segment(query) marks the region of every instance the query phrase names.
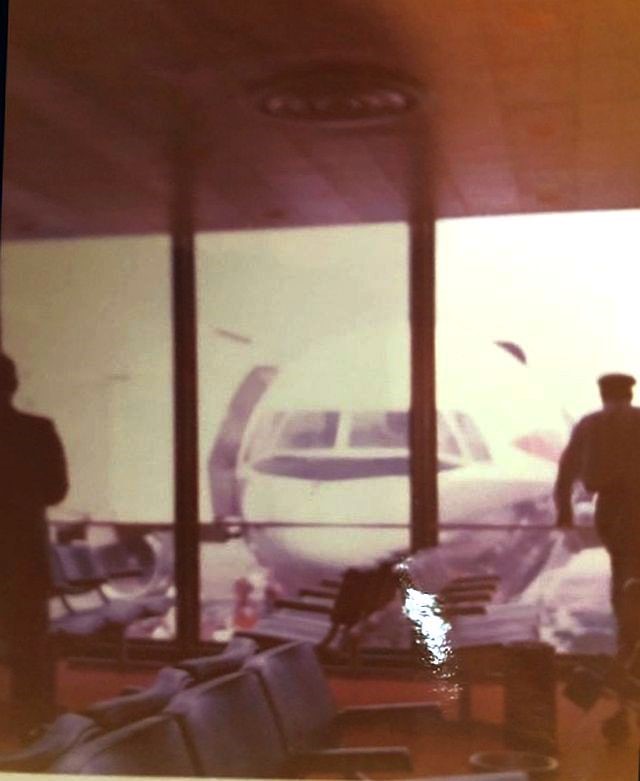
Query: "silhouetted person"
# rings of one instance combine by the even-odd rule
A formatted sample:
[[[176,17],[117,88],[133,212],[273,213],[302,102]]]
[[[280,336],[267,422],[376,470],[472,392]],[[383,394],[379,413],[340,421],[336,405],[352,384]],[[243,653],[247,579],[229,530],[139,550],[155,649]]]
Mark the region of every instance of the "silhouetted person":
[[[12,725],[17,732],[24,733],[51,717],[55,707],[55,669],[48,636],[49,546],[46,518],[46,507],[62,501],[68,489],[66,463],[61,442],[51,421],[18,411],[12,405],[12,398],[18,386],[15,364],[5,354],[0,355],[0,636],[7,649],[11,673]]]
[[[631,405],[634,377],[622,374],[609,374],[598,379],[604,409],[581,418],[574,428],[568,445],[561,457],[555,489],[558,527],[570,527],[574,521],[571,499],[574,482],[580,480],[588,491],[597,493],[595,516],[596,529],[610,555],[612,580],[611,597],[618,628],[618,645],[620,657],[624,659],[628,656],[640,634],[638,622],[625,604],[625,584],[640,576],[640,409]]]

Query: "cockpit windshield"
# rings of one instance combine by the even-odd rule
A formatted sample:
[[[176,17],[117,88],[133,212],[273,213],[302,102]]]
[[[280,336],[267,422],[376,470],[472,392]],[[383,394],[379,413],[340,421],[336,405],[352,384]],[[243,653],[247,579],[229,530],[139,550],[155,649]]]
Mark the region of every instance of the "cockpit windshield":
[[[361,448],[407,448],[408,440],[408,413],[399,411],[366,411],[352,414],[349,438],[349,446]]]
[[[277,436],[276,449],[281,450],[332,448],[335,443],[337,433],[339,416],[338,412],[312,411],[288,413],[284,419]]]
[[[263,413],[249,437],[249,443],[243,459],[253,463],[271,455],[275,452],[317,449],[329,449],[334,447],[338,429],[339,413],[335,411],[314,411],[276,412],[272,411]]]
[[[255,464],[278,454],[288,454],[299,458],[296,451],[315,451],[340,450],[336,457],[345,458],[351,449],[353,458],[361,459],[368,449],[367,457],[376,457],[376,451],[385,450],[407,451],[409,446],[409,412],[396,410],[373,410],[350,412],[310,410],[306,411],[269,411],[262,414],[251,431],[242,460]],[[490,460],[491,456],[475,423],[467,414],[458,412],[450,413],[457,426],[455,430],[446,415],[437,412],[438,456],[459,464],[463,460],[479,461]],[[459,439],[464,439],[468,452],[463,452]]]

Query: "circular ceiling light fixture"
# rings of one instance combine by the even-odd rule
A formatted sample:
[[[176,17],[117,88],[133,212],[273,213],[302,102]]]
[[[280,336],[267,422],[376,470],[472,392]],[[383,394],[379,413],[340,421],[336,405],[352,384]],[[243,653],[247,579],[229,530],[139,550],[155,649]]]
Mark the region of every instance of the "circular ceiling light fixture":
[[[277,74],[269,80],[258,85],[253,94],[254,105],[261,113],[275,119],[305,123],[332,125],[349,125],[388,122],[402,117],[412,112],[420,104],[421,92],[419,83],[379,66],[356,64],[330,63],[318,63]]]

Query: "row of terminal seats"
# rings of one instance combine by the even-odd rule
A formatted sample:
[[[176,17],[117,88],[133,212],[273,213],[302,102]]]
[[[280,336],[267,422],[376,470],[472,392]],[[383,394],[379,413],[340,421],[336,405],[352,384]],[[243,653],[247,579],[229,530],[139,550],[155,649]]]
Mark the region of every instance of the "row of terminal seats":
[[[250,629],[242,630],[239,635],[254,639],[263,647],[294,641],[312,643],[328,659],[347,653],[353,659],[357,653],[360,641],[365,636],[370,625],[375,622],[375,616],[387,606],[397,595],[398,581],[395,569],[397,559],[389,558],[369,567],[348,568],[340,580],[323,580],[320,584],[300,590],[298,597],[279,599],[274,602],[275,610],[261,619]]]
[[[446,584],[437,597],[444,608],[443,613],[450,623],[449,639],[453,647],[459,650],[470,648],[493,645],[505,646],[511,643],[538,640],[539,611],[535,605],[505,601],[501,594],[499,575],[484,575],[457,577]]]
[[[116,544],[93,547],[84,542],[76,541],[66,544],[51,544],[50,549],[51,579],[52,588],[50,600],[50,631],[61,650],[76,650],[87,642],[102,639],[115,643],[124,657],[127,630],[135,621],[156,616],[163,616],[172,605],[173,599],[164,595],[145,595],[127,599],[111,598],[105,588],[116,579],[136,576],[140,573],[139,562],[122,545]]]
[[[366,748],[340,748],[340,731],[351,724],[383,724],[423,731],[425,727],[443,721],[439,707],[431,702],[359,707],[338,711],[312,645],[292,643],[255,654],[256,645],[249,640],[237,638],[220,655],[184,662],[172,668],[163,668],[150,688],[97,703],[83,713],[62,715],[37,742],[20,753],[0,759],[0,771],[43,771],[74,774],[243,777],[299,777],[313,773],[365,778],[367,773],[381,772],[402,777],[412,771],[410,753],[401,746]],[[520,772],[474,775],[473,781],[526,781],[527,775]],[[448,776],[448,781],[472,778],[468,776]]]
[[[508,603],[503,600],[499,575],[488,573],[455,576],[446,582],[436,595],[424,595],[425,601],[413,612],[406,603],[416,589],[406,569],[398,559],[388,559],[373,567],[347,570],[341,580],[329,581],[301,590],[297,599],[278,600],[274,613],[262,619],[253,627],[237,634],[254,639],[264,648],[292,641],[313,643],[324,662],[372,668],[423,668],[431,649],[428,637],[423,637],[424,626],[441,628],[444,633],[435,638],[435,646],[439,651],[445,646],[456,653],[456,676],[460,722],[466,724],[473,721],[471,687],[477,680],[503,680],[505,665],[505,651],[511,643],[538,641],[538,609],[534,606]],[[400,592],[401,597],[391,609],[392,615],[386,609]]]
[[[377,648],[367,643],[367,637],[379,622],[386,620],[384,612],[397,596],[412,587],[399,559],[395,557],[383,560],[374,566],[348,569],[340,580],[324,580],[320,584],[301,590],[297,598],[275,600],[276,610],[239,634],[254,639],[264,647],[288,641],[312,642],[328,660],[346,652],[352,662],[377,652],[398,655],[398,649]],[[449,639],[456,648],[509,642],[536,638],[535,629],[537,617],[530,607],[501,603],[500,598],[500,578],[495,573],[452,577],[434,597],[434,608],[439,616],[449,624]],[[412,654],[412,643],[407,642],[406,651]]]

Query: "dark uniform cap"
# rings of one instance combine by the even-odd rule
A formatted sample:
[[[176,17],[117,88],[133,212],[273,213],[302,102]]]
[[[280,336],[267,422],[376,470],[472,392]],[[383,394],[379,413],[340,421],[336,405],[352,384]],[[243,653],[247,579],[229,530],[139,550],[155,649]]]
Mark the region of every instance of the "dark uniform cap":
[[[635,378],[629,375],[623,374],[607,374],[599,378],[598,382],[602,394],[615,396],[629,394],[636,382]]]

